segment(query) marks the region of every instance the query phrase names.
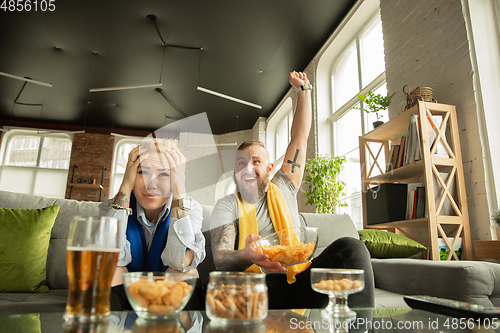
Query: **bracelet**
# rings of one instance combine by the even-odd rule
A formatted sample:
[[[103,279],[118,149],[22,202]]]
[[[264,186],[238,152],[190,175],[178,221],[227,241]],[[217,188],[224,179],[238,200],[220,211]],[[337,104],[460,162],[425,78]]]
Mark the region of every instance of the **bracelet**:
[[[116,210],[125,210],[128,216],[132,215],[133,211],[132,208],[128,207],[125,207],[115,203],[111,203],[110,202],[109,207]]]

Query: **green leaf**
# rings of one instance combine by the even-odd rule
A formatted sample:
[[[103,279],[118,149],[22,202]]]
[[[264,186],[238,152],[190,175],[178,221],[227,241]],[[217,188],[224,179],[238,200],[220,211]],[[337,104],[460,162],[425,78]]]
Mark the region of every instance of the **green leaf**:
[[[364,104],[362,108],[358,107],[353,107],[350,109],[358,109],[363,110],[368,113],[376,113],[378,119],[379,119],[378,112],[385,110],[387,110],[395,93],[389,96],[383,96],[380,94],[375,95],[372,91],[368,91],[366,95],[358,94],[357,95]]]
[[[339,204],[338,199],[346,195],[342,192],[347,184],[337,179],[346,161],[346,156],[340,156],[334,157],[327,155],[319,155],[313,159],[308,159],[304,170],[309,174],[303,179],[308,186],[308,190],[304,194],[307,198],[306,205],[314,205],[319,213],[335,213],[337,207],[347,207],[346,203]]]

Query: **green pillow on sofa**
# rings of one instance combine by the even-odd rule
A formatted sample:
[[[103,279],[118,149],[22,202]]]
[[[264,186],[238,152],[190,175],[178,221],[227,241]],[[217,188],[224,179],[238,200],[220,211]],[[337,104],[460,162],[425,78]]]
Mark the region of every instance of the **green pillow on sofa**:
[[[45,285],[46,277],[46,263],[51,231],[60,207],[56,205],[40,209],[20,209],[0,208],[0,273],[0,292],[48,292],[49,288]]]
[[[390,232],[381,230],[367,229],[363,230],[357,230],[360,236],[360,240],[367,246],[372,258],[400,258],[409,257],[418,253],[426,249],[425,246],[407,237]]]

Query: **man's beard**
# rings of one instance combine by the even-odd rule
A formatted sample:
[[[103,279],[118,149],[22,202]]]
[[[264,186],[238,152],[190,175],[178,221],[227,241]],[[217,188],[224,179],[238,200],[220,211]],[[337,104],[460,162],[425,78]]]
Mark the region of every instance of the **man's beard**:
[[[267,189],[269,178],[270,173],[267,172],[261,176],[262,175],[256,175],[257,185],[257,189],[253,188],[247,188],[243,186],[239,186],[240,182],[244,182],[243,177],[238,177],[238,179],[234,176],[238,191],[241,195],[242,199],[247,202],[253,204],[257,203],[259,199],[263,198],[265,196]]]

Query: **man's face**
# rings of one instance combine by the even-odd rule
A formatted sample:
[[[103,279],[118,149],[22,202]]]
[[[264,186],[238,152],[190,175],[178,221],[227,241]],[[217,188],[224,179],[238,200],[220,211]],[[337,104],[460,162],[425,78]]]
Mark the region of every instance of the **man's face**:
[[[267,190],[269,177],[272,166],[269,162],[268,153],[264,148],[258,145],[253,145],[242,150],[238,150],[236,155],[235,178],[238,190],[245,201],[249,203],[255,203],[264,196]]]
[[[171,194],[170,184],[170,170],[168,161],[164,157],[160,157],[157,153],[151,153],[146,159],[142,160],[137,170],[134,190],[135,196],[137,200],[145,210],[156,210],[162,208],[169,199]]]

